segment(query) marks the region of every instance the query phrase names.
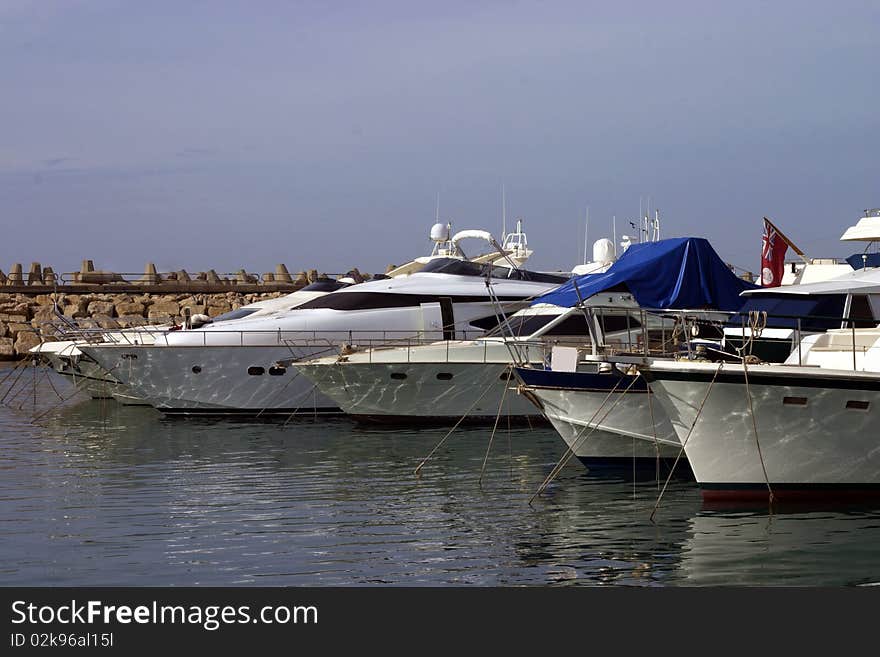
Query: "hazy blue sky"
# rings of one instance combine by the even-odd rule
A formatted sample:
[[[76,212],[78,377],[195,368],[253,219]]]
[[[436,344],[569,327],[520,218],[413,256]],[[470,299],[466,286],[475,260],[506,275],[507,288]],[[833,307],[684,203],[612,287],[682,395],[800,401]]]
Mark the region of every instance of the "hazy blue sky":
[[[535,254],[532,267],[571,267],[582,252],[584,210],[591,207],[590,241],[610,233],[611,216],[616,213],[620,232],[638,212],[641,197],[662,210],[665,236],[694,234],[707,237],[727,260],[757,269],[762,215],[768,215],[812,256],[840,256],[856,251],[836,241],[865,208],[880,204],[880,2],[615,2],[383,2],[234,2],[74,0],[0,0],[0,269],[35,259],[67,271],[89,256],[99,268],[140,271],[148,259],[166,268],[270,271],[276,262],[337,272],[355,266],[374,272],[427,251],[437,191],[443,216],[457,228],[484,227],[500,232],[500,188],[506,184],[509,219],[522,216]]]

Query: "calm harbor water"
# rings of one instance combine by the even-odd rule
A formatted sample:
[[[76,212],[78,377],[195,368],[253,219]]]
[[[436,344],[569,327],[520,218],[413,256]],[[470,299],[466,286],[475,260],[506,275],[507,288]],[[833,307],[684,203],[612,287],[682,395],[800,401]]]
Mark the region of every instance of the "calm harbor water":
[[[281,423],[168,420],[152,409],[74,398],[61,405],[42,369],[37,378],[28,370],[0,408],[0,523],[0,582],[5,585],[739,585],[854,585],[880,582],[880,509],[797,509],[769,514],[766,509],[720,510],[704,509],[695,483],[672,481],[653,524],[648,519],[658,493],[657,483],[593,475],[574,460],[531,508],[526,502],[565,450],[550,427],[506,429],[497,434],[482,487],[477,483],[490,428],[458,430],[417,479],[412,472],[447,430],[366,428],[344,419]],[[51,379],[62,396],[72,390],[64,380]],[[0,386],[2,398],[12,381]],[[0,366],[0,381],[10,368]]]

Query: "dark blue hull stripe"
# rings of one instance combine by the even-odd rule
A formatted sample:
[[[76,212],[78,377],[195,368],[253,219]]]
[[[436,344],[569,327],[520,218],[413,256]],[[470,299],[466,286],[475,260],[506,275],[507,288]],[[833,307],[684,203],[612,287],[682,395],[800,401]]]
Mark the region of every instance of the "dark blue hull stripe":
[[[540,388],[609,392],[616,388],[620,392],[625,391],[629,392],[644,393],[648,391],[648,385],[644,378],[638,376],[633,383],[633,377],[624,375],[614,368],[611,372],[602,374],[589,372],[558,372],[554,371],[528,368],[515,368],[516,373],[526,386]]]
[[[815,373],[808,377],[783,376],[775,373],[763,371],[758,366],[749,367],[748,374],[750,384],[783,387],[821,388],[845,390],[857,390],[880,391],[880,380],[867,378],[838,376],[825,376],[817,367]],[[715,378],[717,383],[724,383],[745,385],[743,373],[725,372],[723,368],[716,377],[715,370],[695,372],[655,370],[647,369],[643,370],[643,376],[649,381],[683,381],[708,383]]]

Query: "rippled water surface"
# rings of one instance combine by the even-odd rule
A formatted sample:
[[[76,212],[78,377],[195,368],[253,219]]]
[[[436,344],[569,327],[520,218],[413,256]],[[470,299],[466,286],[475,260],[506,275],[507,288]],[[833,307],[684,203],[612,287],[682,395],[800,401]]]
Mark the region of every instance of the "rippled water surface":
[[[496,436],[481,488],[479,477],[490,428],[458,430],[416,478],[412,470],[446,433],[446,429],[363,428],[345,419],[281,423],[168,420],[152,409],[75,398],[61,404],[43,370],[25,372],[0,408],[0,523],[0,581],[7,585],[541,585],[612,584],[635,585],[847,585],[880,582],[880,511],[873,509],[791,510],[770,515],[766,510],[712,510],[703,508],[696,484],[672,480],[653,524],[648,518],[658,495],[657,482],[593,475],[574,460],[531,507],[527,500],[564,452],[562,441],[548,428],[502,430]],[[51,379],[62,396],[71,393],[66,381]],[[10,390],[12,376],[0,388],[0,398]],[[0,366],[0,381],[10,370]]]

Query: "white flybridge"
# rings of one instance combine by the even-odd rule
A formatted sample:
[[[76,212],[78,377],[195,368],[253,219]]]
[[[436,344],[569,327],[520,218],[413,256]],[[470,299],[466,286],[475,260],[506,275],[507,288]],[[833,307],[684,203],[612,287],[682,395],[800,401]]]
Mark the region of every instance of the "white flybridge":
[[[782,285],[799,285],[832,279],[843,275],[854,269],[870,268],[880,266],[880,256],[875,248],[873,253],[869,252],[873,245],[880,245],[880,209],[867,209],[856,224],[847,228],[839,239],[843,242],[866,242],[863,252],[850,256],[844,261],[833,258],[811,258],[788,262],[782,280]]]
[[[434,244],[431,255],[418,257],[407,263],[391,269],[386,275],[395,277],[412,274],[420,270],[428,263],[437,258],[455,258],[483,264],[491,263],[521,268],[533,253],[528,247],[527,237],[522,228],[522,220],[517,220],[517,231],[503,236],[503,244],[499,246],[491,234],[484,230],[467,229],[452,234],[452,223],[435,223],[430,230],[430,239]],[[466,239],[475,239],[487,242],[493,249],[484,254],[468,258],[462,248],[461,242]]]
[[[772,490],[773,500],[844,497],[857,502],[880,494],[880,331],[877,327],[880,307],[880,269],[852,273],[840,279],[773,292],[810,298],[836,294],[848,297],[846,327],[802,337],[785,363],[721,363],[649,359],[640,367],[657,399],[669,417],[706,499],[743,499],[768,500]],[[752,297],[771,292],[755,290]],[[864,297],[857,309],[853,299]]]
[[[476,336],[497,323],[499,308],[509,313],[525,306],[529,300],[561,284],[568,276],[543,274],[446,257],[433,257],[418,272],[356,284],[290,310],[259,319],[240,319],[234,329],[209,325],[197,329],[162,333],[151,347],[107,344],[83,346],[83,351],[128,386],[132,392],[166,413],[194,414],[339,413],[338,406],[316,390],[314,386],[289,366],[297,360],[334,350],[341,344],[367,344],[395,339],[405,343]]]
[[[841,241],[853,241],[880,242],[880,208],[866,209],[864,215],[855,226],[849,227],[840,238]]]

